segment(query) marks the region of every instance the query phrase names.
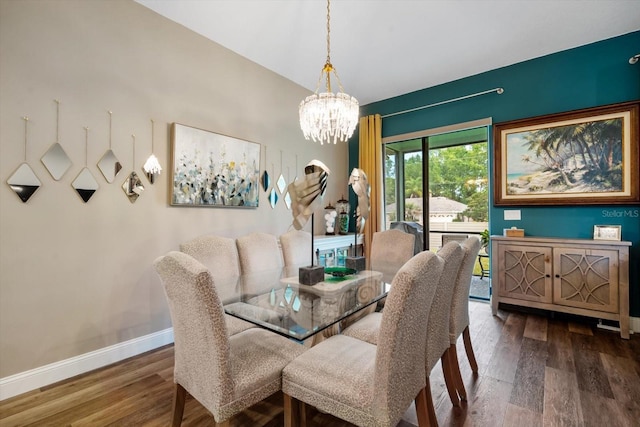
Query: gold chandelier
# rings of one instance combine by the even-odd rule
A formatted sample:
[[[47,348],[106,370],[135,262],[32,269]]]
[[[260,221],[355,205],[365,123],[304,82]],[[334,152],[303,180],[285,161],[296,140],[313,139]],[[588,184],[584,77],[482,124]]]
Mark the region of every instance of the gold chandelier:
[[[299,105],[299,115],[300,123],[305,139],[322,143],[332,141],[335,145],[338,140],[342,142],[348,140],[352,135],[358,123],[359,109],[359,103],[357,99],[345,93],[336,71],[330,60],[330,0],[327,0],[327,55],[326,62],[321,71],[315,93],[305,98]],[[334,75],[339,87],[339,92],[334,94],[331,90],[331,72]],[[323,76],[325,80],[326,92],[318,93]]]

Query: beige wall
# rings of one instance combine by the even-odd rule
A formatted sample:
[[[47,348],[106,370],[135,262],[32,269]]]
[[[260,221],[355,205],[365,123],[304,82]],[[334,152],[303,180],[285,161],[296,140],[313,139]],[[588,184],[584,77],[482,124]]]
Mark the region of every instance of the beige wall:
[[[281,201],[272,211],[262,190],[259,209],[180,208],[168,206],[169,124],[176,122],[268,145],[267,167],[279,173],[282,149],[284,174],[289,166],[293,179],[297,154],[299,171],[312,157],[324,161],[332,171],[327,199],[334,200],[347,191],[347,146],[321,146],[304,140],[297,124],[297,105],[308,91],[129,0],[90,1],[86,0],[0,0],[0,176],[3,182],[0,186],[0,378],[162,330],[171,326],[162,288],[151,266],[153,259],[198,235],[212,233],[234,237],[257,229],[280,235],[288,229],[292,216]],[[146,190],[134,205],[129,202],[120,187],[133,168],[131,134],[136,133],[136,172],[151,152],[150,118],[156,120],[155,151],[165,170],[154,186],[142,177]],[[25,115],[30,117],[27,160],[44,185],[27,203],[22,203],[5,182],[23,160],[23,120]],[[54,181],[39,159],[56,139],[55,99],[60,99],[60,142],[74,163],[60,181]],[[99,182],[100,189],[86,205],[69,185],[84,166],[84,126],[89,126],[88,167]],[[108,110],[113,111],[113,148],[124,169],[113,184],[106,183],[96,164],[108,147]]]

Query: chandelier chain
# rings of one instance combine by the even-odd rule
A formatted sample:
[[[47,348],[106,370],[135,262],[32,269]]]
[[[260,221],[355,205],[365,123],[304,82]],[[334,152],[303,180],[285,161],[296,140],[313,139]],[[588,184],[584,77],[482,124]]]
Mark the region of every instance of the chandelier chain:
[[[330,66],[331,66],[330,53],[330,0],[328,0],[327,3],[327,39],[326,37],[327,45],[327,55],[326,64]]]

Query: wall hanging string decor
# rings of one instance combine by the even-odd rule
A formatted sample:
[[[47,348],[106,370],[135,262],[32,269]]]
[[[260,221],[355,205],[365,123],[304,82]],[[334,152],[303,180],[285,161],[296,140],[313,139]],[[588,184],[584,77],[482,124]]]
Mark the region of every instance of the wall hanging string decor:
[[[273,209],[276,205],[278,201],[278,197],[277,192],[274,185],[269,193],[269,201],[272,208]],[[274,165],[272,162],[272,175],[275,175],[275,172]]]
[[[42,162],[51,175],[56,181],[61,179],[62,177],[71,166],[72,164],[71,160],[63,148],[59,141],[60,105],[60,100],[54,100],[56,104],[56,140],[54,143],[41,158]]]
[[[41,186],[42,184],[32,169],[27,162],[27,135],[29,118],[26,116],[22,117],[24,121],[24,160],[12,175],[8,178],[7,183],[23,202],[26,203]]]
[[[84,127],[85,133],[85,160],[84,167],[72,183],[72,186],[84,202],[86,204],[95,193],[100,186],[93,175],[87,167],[88,159],[88,137],[89,127]]]
[[[115,178],[121,170],[122,166],[112,149],[112,111],[108,111],[109,117],[109,148],[102,157],[98,163],[98,167],[102,173],[107,182],[110,183],[114,182]]]
[[[264,168],[265,168],[262,176],[261,179],[262,186],[264,191],[267,192],[267,191],[270,186],[270,179],[269,175],[267,171],[267,148],[268,147],[264,146]]]
[[[283,194],[286,188],[287,184],[287,183],[283,175],[283,164],[282,160],[283,152],[284,151],[280,150],[280,174],[276,183],[276,184],[281,195]]]
[[[287,190],[285,194],[283,199],[286,206],[288,210],[291,210],[291,205],[292,201],[290,193],[288,190],[288,186],[287,185]],[[290,183],[291,181],[289,180],[290,176],[290,169],[291,168],[287,167],[287,179]]]
[[[144,190],[142,183],[135,171],[135,143],[136,139],[135,135],[132,135],[133,157],[133,162],[132,171],[124,182],[122,188],[131,203],[135,203],[138,198]]]
[[[158,159],[154,154],[154,121],[155,120],[151,119],[151,141],[152,153],[146,161],[143,167],[143,170],[148,179],[150,184],[154,184],[156,177],[161,173],[162,169]]]

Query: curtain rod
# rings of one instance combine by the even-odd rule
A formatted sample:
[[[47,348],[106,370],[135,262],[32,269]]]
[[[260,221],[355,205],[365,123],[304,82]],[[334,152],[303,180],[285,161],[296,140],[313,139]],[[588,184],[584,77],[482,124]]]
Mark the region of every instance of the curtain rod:
[[[501,95],[504,91],[504,89],[500,87],[464,96],[447,100],[410,109],[393,113],[382,115],[381,118],[386,118],[416,111],[437,106],[466,99],[487,94],[494,92]]]

